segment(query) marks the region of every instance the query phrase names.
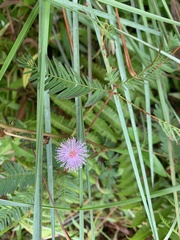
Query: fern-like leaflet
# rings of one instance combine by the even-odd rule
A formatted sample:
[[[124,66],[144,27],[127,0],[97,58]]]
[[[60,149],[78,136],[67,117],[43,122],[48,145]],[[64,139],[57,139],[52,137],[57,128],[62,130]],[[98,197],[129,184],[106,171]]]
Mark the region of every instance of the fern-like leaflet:
[[[180,140],[180,129],[172,125],[167,122],[163,121],[160,119],[158,119],[158,122],[162,128],[162,129],[166,135],[169,139],[176,142],[177,145]]]
[[[77,74],[72,68],[65,66],[64,66],[54,58],[52,63],[47,57],[47,67],[46,82],[45,89],[49,91],[50,94],[57,94],[57,98],[65,99],[69,99],[92,93],[92,95],[89,100],[89,102],[94,103],[101,99],[103,97],[104,97],[107,92],[101,85],[97,80],[95,80],[91,82],[87,77],[83,76],[82,77]],[[19,65],[21,67],[25,68],[30,69],[27,73],[32,73],[32,74],[29,80],[33,82],[39,80],[39,75],[37,66],[30,56],[25,56],[21,59],[18,59]]]
[[[18,222],[18,221],[21,217],[22,216],[22,212],[21,212],[19,207],[13,207],[1,206],[0,211],[0,220],[1,218],[0,225],[0,231],[3,231],[5,228],[10,227],[13,225],[13,222]]]
[[[34,183],[34,172],[29,170],[30,171],[25,171],[20,165],[14,162],[13,163],[7,162],[5,163],[3,163],[3,167],[5,170],[7,174],[1,179],[0,192],[0,196],[5,195],[9,193],[14,193],[14,191],[18,189],[21,190],[26,188],[27,186],[35,184]]]
[[[153,78],[155,73],[155,77],[159,74],[161,70],[159,68],[165,61],[168,58],[161,57],[160,53],[152,64],[151,64],[138,74],[133,77],[128,79],[120,84],[116,84],[119,77],[118,71],[114,70],[107,74],[106,80],[110,83],[115,83],[114,89],[109,90],[109,83],[103,87],[97,80],[89,81],[88,77],[82,76],[82,77],[78,74],[71,68],[64,66],[58,61],[54,57],[52,63],[47,57],[47,67],[46,82],[45,89],[49,91],[50,94],[57,94],[56,97],[63,99],[69,99],[85,95],[89,93],[92,93],[85,105],[87,107],[95,104],[106,95],[110,95],[109,100],[114,93],[114,90],[122,86],[122,87],[134,89],[134,85],[144,83],[141,80],[145,79],[148,80]],[[163,130],[169,138],[177,143],[179,142],[180,130],[167,122],[165,122],[158,118],[152,115],[130,102],[120,94],[116,93],[116,95],[133,106],[146,114],[150,115],[154,119],[159,123]],[[30,56],[25,56],[21,59],[18,59],[19,65],[24,68],[31,69],[27,72],[32,74],[29,80],[33,82],[39,80],[39,75],[37,66]]]
[[[34,184],[34,172],[28,170],[28,171],[21,167],[22,166],[17,163],[13,162],[7,162],[2,164],[5,171],[6,172],[1,180],[0,191],[0,196],[11,194],[10,196],[11,200],[13,199],[15,205],[16,199],[17,201],[16,195],[14,195],[16,190],[22,191],[22,190],[27,188],[27,186]],[[31,202],[32,202],[29,197],[29,193],[27,191],[26,193],[18,194],[18,204],[21,205],[20,203],[23,202],[21,206],[5,206],[5,200],[3,200],[4,202],[4,206],[2,205],[1,204],[0,211],[0,231],[2,231],[7,227],[11,228],[13,224],[18,222],[22,219],[24,215],[26,215],[29,210],[29,207],[24,207],[24,200],[26,200],[26,203]],[[22,195],[21,197],[19,196]]]

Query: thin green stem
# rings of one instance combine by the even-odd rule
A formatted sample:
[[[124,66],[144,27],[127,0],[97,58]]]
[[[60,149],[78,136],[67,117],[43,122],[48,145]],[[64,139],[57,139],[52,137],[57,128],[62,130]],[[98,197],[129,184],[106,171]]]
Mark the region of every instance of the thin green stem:
[[[154,172],[153,155],[153,151],[152,134],[152,128],[151,117],[148,115],[146,115],[147,123],[148,140],[149,156],[150,162],[151,180],[153,186],[154,184]],[[146,108],[146,112],[151,113],[150,98],[149,82],[148,80],[144,80],[144,86],[145,98]],[[145,52],[145,49],[143,44],[141,43],[139,43],[139,48],[141,52]],[[140,30],[138,29],[136,29],[138,38],[142,40],[142,35]],[[137,15],[135,14],[133,14],[135,22],[138,22]],[[135,7],[135,3],[134,0],[131,0],[131,4]],[[146,67],[142,64],[143,69]]]
[[[91,28],[89,27],[87,28],[88,34],[87,38],[88,46],[88,76],[91,82],[92,80],[92,43]],[[89,204],[93,205],[92,204],[91,189],[91,186],[89,174],[88,162],[87,161],[86,168],[86,177],[88,190]],[[93,216],[93,210],[90,210],[90,216],[91,232],[91,239],[94,240],[95,240],[95,232]],[[89,95],[91,95],[90,93]]]
[[[167,2],[168,1],[162,0],[161,1],[167,14],[169,18],[173,20],[172,13],[171,15],[170,9]],[[175,32],[177,35],[180,40],[180,35],[178,30],[176,26],[174,24],[173,27],[175,31]],[[178,4],[178,0],[176,5],[176,1],[172,1],[171,1],[171,4],[174,2],[174,7],[178,6],[179,2]]]
[[[162,109],[163,115],[166,122],[170,122],[169,115],[168,107],[165,96],[166,92],[165,85],[164,87],[162,80],[162,76],[160,79],[158,75],[156,79],[156,80],[158,92]],[[171,173],[171,177],[172,185],[175,186],[176,186],[175,166],[174,162],[173,151],[172,142],[169,140],[171,139],[167,139],[168,150],[169,156],[170,165]],[[180,237],[180,216],[179,205],[178,201],[177,194],[178,193],[174,192],[174,199],[176,215],[177,220],[178,224],[178,231]],[[147,41],[148,43],[152,44],[152,42],[150,34],[147,32],[146,31],[146,35]],[[148,25],[146,17],[144,17],[142,16],[143,21],[145,26],[147,26]],[[142,1],[140,0],[139,0],[139,4],[141,9],[144,10],[144,6]],[[149,53],[151,57],[152,60],[153,58],[154,60],[155,56],[153,51],[149,51]],[[163,39],[165,44],[166,44],[166,40],[164,39]]]
[[[151,201],[149,188],[147,180],[146,172],[143,159],[140,143],[137,131],[134,114],[133,111],[132,106],[131,104],[127,104],[129,110],[131,123],[133,128],[133,131],[137,148],[139,160],[140,165],[145,189],[146,195],[145,195],[143,187],[140,178],[139,172],[130,141],[127,136],[126,142],[129,150],[129,152],[134,172],[139,189],[142,199],[147,216],[152,230],[157,240],[159,238],[158,237],[156,225],[153,212],[152,203]],[[121,77],[123,80],[127,79],[126,75],[125,66],[123,59],[122,53],[120,48],[118,40],[116,38],[116,47],[117,49],[116,54],[120,73]],[[131,101],[129,89],[128,89],[124,91],[127,101]],[[108,7],[110,13],[112,14],[112,8]],[[124,127],[123,127],[125,136],[128,134],[125,131]],[[124,122],[123,126],[127,125]],[[114,24],[113,22],[110,24]],[[120,107],[118,110],[120,111]],[[120,114],[122,115],[121,111]]]
[[[73,13],[73,30],[72,28],[73,34],[73,67],[75,71],[79,74],[80,72],[80,67],[79,48],[79,25],[78,14],[74,12]],[[82,140],[80,141],[85,141],[85,137],[84,126],[82,110],[82,104],[80,96],[75,99],[76,109],[76,123],[77,139]],[[83,169],[79,169],[79,195],[80,207],[83,207],[83,195],[84,191],[83,186]],[[80,240],[84,240],[84,211],[82,210],[79,211],[80,217],[80,227],[79,232],[80,236]],[[73,0],[74,3],[77,3],[77,0]]]
[[[40,74],[40,82],[38,87],[37,104],[37,133],[36,138],[37,136],[36,147],[36,175],[35,190],[34,213],[34,217],[33,236],[33,240],[41,240],[42,238],[42,177],[43,155],[43,139],[44,113],[44,88],[45,82],[46,64],[45,59],[46,59],[48,40],[49,26],[50,4],[50,3],[44,0],[40,0],[39,3],[39,61],[38,65]]]
[[[165,18],[151,13],[144,10],[132,7],[114,0],[98,0],[98,1],[111,6],[121,9],[124,11],[125,11],[137,14],[141,16],[147,17],[150,18],[163,22],[171,24],[177,24],[175,25],[180,26],[180,22],[171,20],[172,19]]]
[[[54,198],[54,190],[53,171],[52,146],[52,139],[50,139],[48,144],[46,146],[46,151],[47,167],[48,185],[48,189],[50,196],[51,194],[50,205],[53,206]],[[45,127],[45,131],[51,133],[51,117],[50,104],[50,100],[49,95],[46,91],[44,94],[44,115]],[[55,240],[55,213],[54,209],[50,209],[51,228],[52,234],[52,240]],[[52,201],[53,199],[53,203]]]
[[[150,195],[148,186],[147,181],[146,174],[142,157],[142,155],[135,124],[134,119],[132,107],[129,103],[128,108],[131,115],[132,125],[133,125],[134,133],[138,150],[143,177],[145,185],[146,193],[149,197],[148,196],[149,207],[147,204],[146,198],[144,192],[140,177],[137,165],[133,151],[126,124],[124,116],[120,102],[117,96],[115,95],[114,94],[114,99],[119,117],[122,127],[127,146],[136,179],[145,209],[152,229],[154,229],[153,225],[154,223],[152,220],[152,215],[150,211],[152,212],[152,209]],[[103,44],[103,39],[98,28],[94,25],[95,30],[101,49],[107,71],[111,73],[112,69],[109,63],[105,49],[102,44]],[[118,63],[121,76],[122,79],[126,79],[125,69],[122,67],[124,66],[122,56],[121,50],[119,46],[119,44],[116,40],[116,50]],[[113,14],[112,12],[112,8],[108,6],[108,10],[109,14]],[[125,92],[127,98],[130,100],[130,94]],[[93,13],[93,10],[91,16],[91,17],[95,19],[96,18]],[[88,4],[91,8],[91,2],[87,1]],[[114,22],[110,21],[111,24],[114,24]],[[154,232],[156,233],[155,229]]]

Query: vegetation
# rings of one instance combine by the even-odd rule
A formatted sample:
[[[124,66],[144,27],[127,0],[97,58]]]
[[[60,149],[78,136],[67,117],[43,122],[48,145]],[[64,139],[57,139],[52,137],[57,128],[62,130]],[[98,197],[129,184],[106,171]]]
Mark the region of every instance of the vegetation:
[[[143,240],[148,239],[165,240],[170,239],[175,240],[180,238],[180,221],[179,196],[180,186],[179,163],[180,153],[179,149],[180,139],[180,79],[179,68],[180,42],[179,29],[180,3],[176,0],[159,1],[125,0],[117,1],[111,0],[85,1],[27,0],[25,1],[5,1],[0,4],[1,13],[0,48],[1,60],[0,81],[0,179],[0,239],[31,239],[35,240],[46,239],[101,239],[113,240],[120,239]],[[62,142],[73,137],[87,144],[88,154],[85,165],[77,171],[66,171],[56,158],[58,148]]]

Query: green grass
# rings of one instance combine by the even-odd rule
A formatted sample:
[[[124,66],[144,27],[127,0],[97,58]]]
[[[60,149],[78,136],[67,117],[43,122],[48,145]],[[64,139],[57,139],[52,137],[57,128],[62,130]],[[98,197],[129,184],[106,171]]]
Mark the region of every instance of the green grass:
[[[4,3],[0,4],[2,11],[1,19],[0,42],[1,57],[0,82],[0,161],[1,165],[0,204],[0,239],[30,239],[39,240],[43,238],[58,239],[130,239],[135,240],[151,238],[158,240],[164,239],[179,239],[180,233],[179,192],[179,152],[180,132],[179,101],[180,97],[179,70],[179,28],[178,15],[180,8],[178,1],[136,1],[116,1],[112,0],[100,1],[71,1],[41,0],[37,2],[28,0],[22,4]],[[56,149],[63,140],[73,136],[82,141],[86,142],[89,156],[84,167],[76,172],[64,170],[56,160]],[[28,72],[30,77],[26,85],[27,75],[23,72]]]

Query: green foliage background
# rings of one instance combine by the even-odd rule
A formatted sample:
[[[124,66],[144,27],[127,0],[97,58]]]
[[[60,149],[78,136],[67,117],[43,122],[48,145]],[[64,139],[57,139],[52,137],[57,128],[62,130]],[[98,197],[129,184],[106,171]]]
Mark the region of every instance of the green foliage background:
[[[0,239],[89,239],[129,239],[136,240],[151,239],[179,239],[180,226],[179,205],[179,146],[180,134],[179,101],[180,97],[179,68],[179,50],[175,51],[179,46],[178,15],[180,8],[178,1],[137,1],[136,8],[133,1],[115,1],[111,0],[101,1],[49,1],[41,0],[37,2],[28,0],[16,4],[4,1],[0,6],[1,10],[0,51],[1,56],[0,85],[0,162],[1,166],[0,171],[1,182],[0,187]],[[63,140],[72,136],[86,141],[89,152],[86,166],[78,172],[65,172],[55,160],[56,149]],[[128,68],[115,12],[115,7],[118,9],[131,62],[136,75],[131,76]],[[43,132],[53,133],[48,144],[43,144]],[[73,55],[68,34],[69,29],[73,44]],[[67,16],[68,26],[64,23]]]

